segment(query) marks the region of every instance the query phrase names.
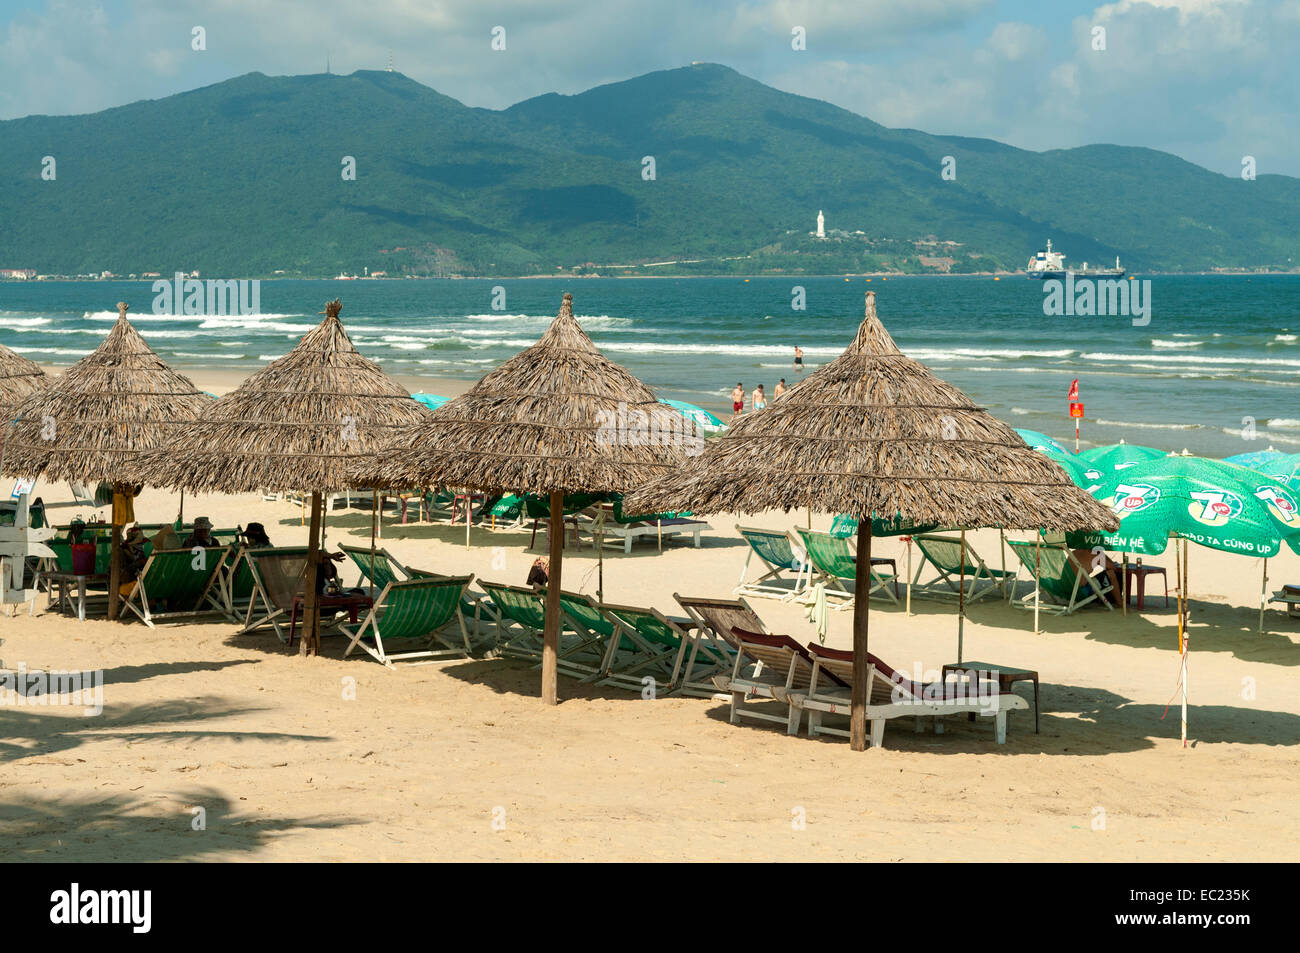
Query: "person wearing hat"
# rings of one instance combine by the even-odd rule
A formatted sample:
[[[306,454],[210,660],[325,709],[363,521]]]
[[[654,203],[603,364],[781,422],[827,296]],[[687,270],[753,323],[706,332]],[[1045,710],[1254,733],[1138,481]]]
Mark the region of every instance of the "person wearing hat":
[[[249,548],[268,548],[273,546],[261,522],[250,522],[242,534],[245,546]]]
[[[145,539],[143,531],[138,525],[133,525],[126,532],[119,550],[120,593],[123,598],[129,598],[135,589],[138,578],[148,559],[144,549]]]
[[[192,531],[182,544],[183,548],[191,549],[197,546],[206,548],[218,546],[211,534],[212,523],[208,518],[200,516],[195,518]]]

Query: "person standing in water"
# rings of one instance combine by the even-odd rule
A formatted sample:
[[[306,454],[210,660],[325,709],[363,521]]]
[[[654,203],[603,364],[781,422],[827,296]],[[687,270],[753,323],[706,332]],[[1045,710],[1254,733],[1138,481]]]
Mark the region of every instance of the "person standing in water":
[[[804,368],[803,365],[803,350],[797,346],[794,349],[794,369],[798,372],[802,372]]]
[[[767,405],[763,384],[758,384],[752,395],[752,400],[751,405],[753,411],[759,411],[765,409]]]
[[[774,393],[774,398],[779,398],[788,390],[784,378],[781,378],[776,386]]]
[[[733,405],[733,421],[743,413],[745,394],[742,382],[738,383],[731,393]]]

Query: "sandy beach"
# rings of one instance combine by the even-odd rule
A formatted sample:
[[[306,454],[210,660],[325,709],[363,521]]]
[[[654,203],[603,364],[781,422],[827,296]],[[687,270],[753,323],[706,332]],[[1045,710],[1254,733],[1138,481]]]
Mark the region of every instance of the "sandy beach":
[[[1271,609],[1257,635],[1260,561],[1192,547],[1189,749],[1179,747],[1175,612],[1149,591],[1144,613],[1087,609],[1069,618],[1043,617],[1043,633],[1034,636],[1032,614],[988,599],[969,608],[964,657],[1041,672],[1041,733],[1034,734],[1032,711],[1013,713],[1006,745],[996,745],[989,721],[949,717],[944,734],[914,732],[910,718],[889,723],[884,748],[853,754],[845,740],[787,736],[779,725],[728,724],[726,702],[693,698],[642,699],[633,693],[560,679],[561,705],[549,711],[539,703],[539,672],[519,660],[454,661],[388,670],[362,654],[342,659],[343,640],[329,636],[321,658],[301,659],[268,632],[236,638],[229,622],[158,626],[76,620],[47,611],[0,618],[0,655],[8,668],[104,670],[104,712],[89,718],[78,708],[0,707],[0,858],[7,860],[729,860],[1300,860],[1300,838],[1291,819],[1300,735],[1300,697],[1288,686],[1300,657],[1300,624]],[[729,596],[747,554],[730,517],[716,516],[698,551],[685,543],[605,551],[606,599],[676,611],[672,593]],[[475,528],[467,551],[462,526],[395,522],[389,513],[381,543],[410,566],[522,584],[533,557],[527,532]],[[912,612],[873,601],[870,649],[898,669],[929,671],[957,658],[954,603],[916,599]],[[186,516],[207,515],[219,526],[261,520],[277,545],[306,543],[299,507],[256,497],[186,497]],[[768,627],[806,642],[817,637],[801,606],[753,599]],[[326,544],[369,542],[371,513],[355,508],[329,514]],[[565,588],[596,591],[596,560],[591,545],[565,553]],[[146,489],[137,502],[137,518],[147,523],[176,517],[176,494]],[[91,514],[70,501],[65,486],[41,486],[54,522]],[[1270,563],[1270,589],[1300,576],[1296,558],[1287,553]],[[982,530],[969,538],[989,565],[1001,565],[998,534]],[[807,513],[745,516],[745,524],[780,528],[807,523]],[[832,612],[827,645],[849,646],[851,613]],[[872,553],[905,561],[902,543],[882,539]],[[200,386],[220,393],[217,377],[198,375]],[[1149,562],[1173,566],[1173,549]]]

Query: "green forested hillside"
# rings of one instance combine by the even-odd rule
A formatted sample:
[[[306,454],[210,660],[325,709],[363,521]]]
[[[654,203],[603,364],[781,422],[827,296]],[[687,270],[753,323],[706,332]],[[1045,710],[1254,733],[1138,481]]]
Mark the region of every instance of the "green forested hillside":
[[[685,260],[676,271],[850,271],[884,267],[917,270],[919,255],[952,257],[957,271],[1020,266],[1049,237],[1076,263],[1121,257],[1131,269],[1197,270],[1218,267],[1296,267],[1300,262],[1300,180],[1270,175],[1245,183],[1151,150],[1104,145],[1034,154],[994,142],[890,129],[826,103],[780,92],[721,66],[701,65],[646,75],[572,96],[545,95],[497,112],[470,108],[394,72],[278,77],[252,74],[191,92],[77,117],[29,117],[0,124],[0,266],[63,273],[199,270],[206,275],[334,274],[340,272],[518,274],[594,265]],[[821,243],[809,239],[818,208],[842,235]],[[356,158],[356,181],[340,176],[344,156]],[[40,177],[44,155],[57,161],[54,181]],[[956,180],[940,177],[945,155],[955,159]],[[654,156],[656,178],[642,178],[642,157]],[[955,245],[916,245],[926,239]]]

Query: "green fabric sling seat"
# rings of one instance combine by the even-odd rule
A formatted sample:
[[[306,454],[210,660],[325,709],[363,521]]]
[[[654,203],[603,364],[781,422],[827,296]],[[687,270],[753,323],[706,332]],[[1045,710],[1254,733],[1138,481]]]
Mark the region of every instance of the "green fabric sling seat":
[[[502,654],[536,661],[541,658],[545,621],[544,604],[539,594],[534,589],[478,580],[478,584],[488,596],[497,614],[495,621],[498,651]]]
[[[1092,602],[1099,601],[1109,610],[1114,609],[1106,595],[1112,587],[1105,576],[1095,577],[1078,561],[1072,550],[1062,544],[1007,540],[1008,544],[1033,580],[1037,565],[1038,592],[1048,596],[1053,602],[1038,604],[1041,610],[1065,616]],[[1035,592],[1015,601],[1015,605],[1029,610],[1035,607]]]
[[[787,601],[803,592],[804,563],[796,553],[788,532],[736,525],[736,529],[749,547],[739,583],[734,590],[734,594],[776,598]],[[746,582],[750,563],[756,555],[766,572]]]
[[[917,534],[912,537],[923,557],[910,583],[914,593],[942,596],[957,596],[962,587],[960,583],[963,577],[966,581],[965,598],[967,602],[973,602],[995,591],[1007,596],[1010,590],[1009,583],[1016,578],[1016,572],[990,568],[969,543],[965,544],[965,560],[962,559],[962,545],[960,537],[925,534]],[[936,577],[922,586],[918,584],[927,562],[937,571]]]
[[[364,620],[358,624],[344,624],[339,627],[352,639],[343,656],[348,656],[358,647],[389,668],[394,661],[415,659],[462,658],[471,657],[472,648],[461,611],[462,599],[474,576],[432,576],[388,583],[380,594]],[[385,639],[390,643],[399,640],[424,642],[424,647],[394,654],[385,648]],[[446,638],[443,632],[454,620],[459,629],[459,643]],[[435,643],[440,643],[443,648],[435,648]]]
[[[151,627],[158,621],[194,618],[201,615],[226,612],[221,576],[228,553],[227,547],[212,547],[199,550],[189,549],[155,551],[149,557],[140,574],[134,589],[122,607],[134,614]],[[167,602],[167,609],[159,612],[158,605]]]
[[[834,608],[841,609],[852,606],[857,569],[857,563],[845,539],[832,536],[828,533],[816,532],[802,528],[796,528],[805,545],[807,557],[811,567],[809,587],[820,582],[825,586],[825,593],[828,598],[837,598],[847,600]],[[892,602],[898,604],[898,596],[890,584],[896,582],[894,574],[878,571],[873,565],[869,570],[871,580],[869,594],[882,594]]]
[[[600,684],[612,684],[641,691],[645,688],[644,678],[654,679],[654,698],[668,694],[676,688],[683,654],[690,641],[684,630],[656,609],[612,604],[600,604],[600,611],[617,629],[619,638],[610,640],[602,669],[595,679]]]

